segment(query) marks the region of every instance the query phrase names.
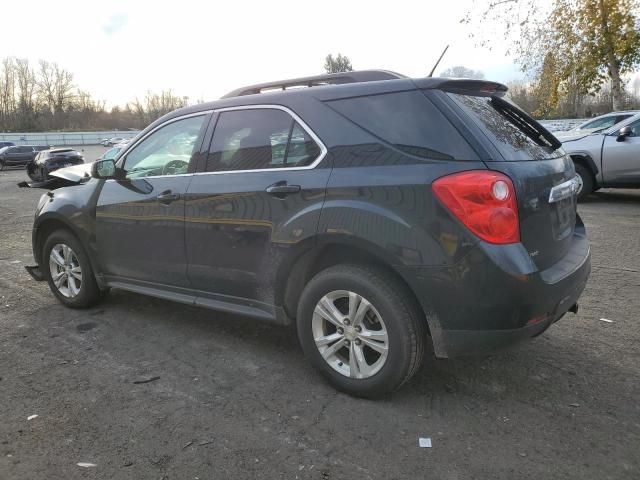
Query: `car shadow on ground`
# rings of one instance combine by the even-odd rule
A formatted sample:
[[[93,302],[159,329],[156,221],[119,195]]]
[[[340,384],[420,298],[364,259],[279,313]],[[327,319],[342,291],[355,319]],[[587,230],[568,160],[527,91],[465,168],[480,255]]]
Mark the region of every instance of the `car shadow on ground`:
[[[620,203],[640,203],[640,189],[636,190],[621,190],[607,189],[605,190],[597,191],[587,196],[585,199],[581,200],[581,204],[613,203],[613,202]]]
[[[277,375],[285,375],[293,391],[311,387],[315,392],[331,395],[334,391],[306,361],[299,346],[294,328],[273,325],[244,317],[221,313],[121,291],[114,290],[104,302],[72,323],[80,325],[79,331],[88,320],[99,324],[103,318],[102,329],[112,331],[106,335],[110,340],[101,342],[101,349],[114,349],[111,354],[121,357],[119,341],[113,335],[125,335],[129,340],[139,339],[140,348],[147,351],[146,363],[166,362],[165,354],[170,348],[172,358],[178,362],[191,364],[195,369],[207,370],[207,363],[218,364],[222,357],[226,368],[242,372],[246,365],[272,364]],[[418,402],[426,396],[460,394],[469,398],[485,397],[486,401],[507,395],[520,402],[531,402],[549,395],[557,397],[572,394],[572,389],[566,385],[577,377],[584,378],[580,365],[603,371],[609,370],[613,365],[594,365],[601,361],[580,345],[553,333],[553,328],[539,337],[490,355],[437,360],[428,347],[422,368],[409,383],[385,399],[404,402]],[[271,385],[266,378],[261,383],[269,389],[280,388],[275,381]],[[560,385],[549,384],[549,378],[561,379]],[[609,372],[615,377],[621,372]],[[551,394],[544,385],[554,390]]]

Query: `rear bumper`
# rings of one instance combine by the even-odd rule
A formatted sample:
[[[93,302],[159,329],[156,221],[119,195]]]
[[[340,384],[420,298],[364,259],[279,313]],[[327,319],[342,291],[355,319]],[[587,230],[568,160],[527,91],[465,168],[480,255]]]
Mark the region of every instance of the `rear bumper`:
[[[452,357],[491,352],[540,334],[575,306],[586,285],[591,269],[590,247],[582,226],[576,228],[570,249],[563,258],[549,269],[538,271],[522,246],[500,246],[480,244],[468,255],[454,266],[445,268],[403,268],[401,273],[412,287],[426,312],[433,340],[436,357]]]

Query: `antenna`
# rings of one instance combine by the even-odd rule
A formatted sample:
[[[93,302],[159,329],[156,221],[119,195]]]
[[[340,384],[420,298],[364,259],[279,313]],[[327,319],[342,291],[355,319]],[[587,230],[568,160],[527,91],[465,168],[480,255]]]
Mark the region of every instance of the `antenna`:
[[[433,67],[431,71],[428,76],[428,77],[432,77],[433,75],[435,70],[439,64],[443,57],[447,51],[449,47],[449,45],[447,45],[444,49],[442,53]]]

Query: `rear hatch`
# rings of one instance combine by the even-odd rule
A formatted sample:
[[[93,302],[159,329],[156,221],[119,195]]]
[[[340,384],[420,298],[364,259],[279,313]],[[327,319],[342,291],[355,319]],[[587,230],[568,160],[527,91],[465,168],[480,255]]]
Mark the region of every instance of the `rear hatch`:
[[[537,122],[504,97],[505,87],[492,89],[484,88],[447,91],[447,95],[472,121],[476,128],[472,129],[489,154],[485,162],[489,169],[501,172],[510,177],[515,187],[518,204],[521,240],[539,270],[544,270],[562,258],[570,248],[576,221],[576,195],[575,170],[571,160],[562,149],[560,142]],[[480,86],[485,82],[476,82]]]

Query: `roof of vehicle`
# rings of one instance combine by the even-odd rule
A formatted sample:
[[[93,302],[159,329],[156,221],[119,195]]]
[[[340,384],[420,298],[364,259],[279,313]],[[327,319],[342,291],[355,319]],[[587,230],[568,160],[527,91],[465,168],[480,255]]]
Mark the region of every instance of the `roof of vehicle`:
[[[72,148],[66,148],[62,147],[64,148],[58,148],[50,149],[49,152],[52,153],[61,153],[74,152],[78,153],[76,149]]]
[[[233,91],[218,100],[194,105],[178,109],[155,121],[152,126],[158,125],[170,118],[204,111],[229,107],[259,104],[285,104],[294,97],[311,95],[321,100],[326,100],[338,97],[353,96],[390,92],[405,89],[427,89],[446,88],[451,91],[455,90],[464,91],[471,90],[500,95],[507,91],[507,87],[499,83],[482,80],[460,79],[429,77],[411,79],[400,74],[384,70],[367,70],[363,71],[328,74],[269,82],[240,88]]]

